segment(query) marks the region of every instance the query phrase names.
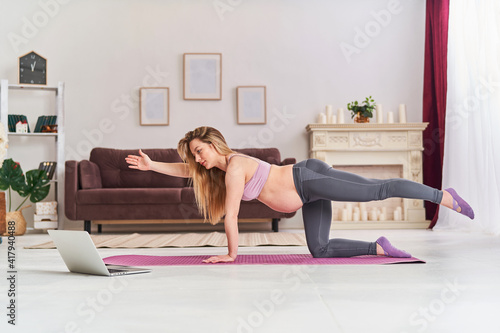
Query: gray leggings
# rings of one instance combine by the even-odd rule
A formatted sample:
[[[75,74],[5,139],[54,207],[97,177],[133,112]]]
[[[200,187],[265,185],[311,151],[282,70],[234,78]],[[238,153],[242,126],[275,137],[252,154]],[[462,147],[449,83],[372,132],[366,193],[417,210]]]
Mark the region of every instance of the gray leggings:
[[[370,179],[354,174],[334,169],[324,162],[316,159],[309,159],[293,165],[293,176],[296,189],[303,203],[302,212],[307,243],[309,250],[314,257],[349,257],[363,255],[376,255],[376,243],[343,239],[338,238],[329,240],[329,236],[332,216],[331,201],[364,202],[396,197],[427,200],[437,204],[441,202],[443,192],[422,184],[404,179]]]

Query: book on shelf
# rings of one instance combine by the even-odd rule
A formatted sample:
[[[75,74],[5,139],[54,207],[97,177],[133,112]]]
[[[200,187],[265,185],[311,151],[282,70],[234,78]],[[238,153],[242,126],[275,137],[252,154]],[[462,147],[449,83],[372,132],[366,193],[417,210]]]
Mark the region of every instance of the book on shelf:
[[[11,132],[15,133],[16,131],[16,124],[19,122],[28,124],[27,125],[28,129],[28,133],[31,133],[29,125],[27,121],[27,117],[24,115],[9,114],[8,117],[8,131]]]
[[[45,171],[49,180],[50,180],[53,178],[56,168],[57,163],[52,161],[44,161],[46,162],[41,162],[38,169],[41,170]]]
[[[37,122],[35,126],[34,132],[39,133],[41,133],[44,126],[49,125],[56,125],[57,123],[57,116],[53,115],[54,116],[39,116],[37,120]]]

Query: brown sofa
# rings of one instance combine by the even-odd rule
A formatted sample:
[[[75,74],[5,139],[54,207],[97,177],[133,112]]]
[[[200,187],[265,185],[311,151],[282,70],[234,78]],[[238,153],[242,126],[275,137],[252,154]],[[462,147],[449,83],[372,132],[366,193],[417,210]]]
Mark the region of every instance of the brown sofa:
[[[189,179],[173,177],[150,171],[141,171],[130,169],[125,161],[125,157],[130,154],[138,155],[138,150],[124,150],[105,148],[94,148],[91,152],[89,160],[75,161],[66,161],[65,176],[65,215],[69,220],[84,220],[84,229],[90,233],[92,220],[97,225],[100,233],[103,224],[160,223],[202,223],[203,219],[196,206],[193,188],[189,184]],[[272,222],[272,229],[277,232],[279,219],[293,217],[296,213],[283,213],[275,211],[256,200],[246,202],[242,200],[239,217],[239,222]],[[276,165],[295,164],[295,158],[288,158],[281,161],[279,150],[275,148],[264,148],[262,149],[236,149],[236,151],[255,157]],[[152,160],[164,162],[181,162],[182,160],[175,149],[143,149],[145,153],[149,155]]]

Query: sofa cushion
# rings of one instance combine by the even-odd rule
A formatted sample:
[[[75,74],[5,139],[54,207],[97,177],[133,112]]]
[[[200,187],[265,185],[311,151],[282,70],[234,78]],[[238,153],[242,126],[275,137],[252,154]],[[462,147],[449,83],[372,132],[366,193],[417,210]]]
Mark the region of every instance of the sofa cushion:
[[[81,190],[77,192],[77,204],[84,205],[89,205],[94,204],[98,205],[109,204],[122,204],[124,210],[131,209],[126,206],[128,205],[141,204],[173,204],[181,202],[181,188],[161,188],[126,188],[114,189],[105,188],[101,189],[93,189]]]
[[[102,185],[100,171],[98,165],[94,163],[87,160],[83,160],[78,164],[79,172],[79,179],[82,190],[83,189],[102,188]]]
[[[267,162],[271,164],[275,164],[278,165],[281,163],[281,159],[279,150],[276,148],[246,148],[244,149],[233,149],[234,151],[247,155],[254,157]]]
[[[105,148],[94,148],[91,152],[89,160],[97,164],[100,170],[103,188],[177,188],[186,186],[187,178],[173,177],[151,171],[142,171],[129,168],[128,162],[126,164],[125,157],[129,155],[139,155],[138,150],[124,150]],[[143,152],[149,156],[153,161],[164,162],[183,162],[175,149],[144,149]]]

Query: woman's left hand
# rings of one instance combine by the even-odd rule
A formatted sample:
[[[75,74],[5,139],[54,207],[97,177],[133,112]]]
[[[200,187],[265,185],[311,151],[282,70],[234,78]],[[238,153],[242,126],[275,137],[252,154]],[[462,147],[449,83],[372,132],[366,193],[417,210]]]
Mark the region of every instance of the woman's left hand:
[[[232,262],[236,259],[228,255],[222,255],[220,256],[214,256],[209,258],[205,260],[202,261],[205,263],[210,263],[227,262]]]

